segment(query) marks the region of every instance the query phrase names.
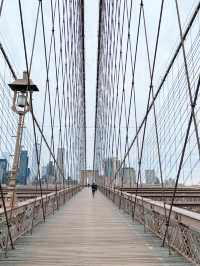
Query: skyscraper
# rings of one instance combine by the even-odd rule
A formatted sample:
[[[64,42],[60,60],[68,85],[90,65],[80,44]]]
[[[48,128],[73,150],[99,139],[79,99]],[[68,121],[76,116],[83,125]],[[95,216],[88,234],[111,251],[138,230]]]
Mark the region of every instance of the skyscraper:
[[[35,180],[36,176],[37,178],[38,170],[37,156],[37,152],[38,150],[38,156],[40,153],[40,149],[41,145],[39,143],[35,144],[37,145],[37,151],[36,152],[36,147],[34,144],[32,155],[31,171],[30,169],[31,173],[31,181]]]
[[[149,169],[145,170],[145,180],[146,184],[155,184],[157,180],[156,173],[155,175],[155,170],[153,169]]]
[[[0,182],[4,184],[7,182],[7,168],[8,164],[7,159],[0,159]]]
[[[122,169],[121,167],[120,173],[120,177],[123,177],[123,186],[129,186],[127,187],[131,186],[136,183],[136,173],[134,168],[130,167],[123,167]]]
[[[63,180],[63,175],[65,178],[65,168],[64,164],[65,160],[65,149],[63,148],[58,148],[57,153],[57,168],[56,166],[57,172],[57,181],[58,181],[62,182]]]
[[[116,158],[112,157],[114,158],[109,158],[105,159],[103,163],[104,165],[103,164],[104,172],[104,176],[106,177],[110,177],[111,179],[112,180],[115,176],[115,174],[119,168],[120,164],[120,160]],[[116,177],[116,183],[120,182],[119,181],[118,178],[119,180],[119,172]]]
[[[17,176],[17,183],[19,184],[26,185],[27,183],[27,179],[29,174],[28,161],[28,151],[26,150],[22,150],[20,155],[20,159],[19,168]]]
[[[42,166],[41,170],[41,174],[42,178],[45,177],[46,179],[47,173],[47,166]]]
[[[47,165],[47,176],[55,176],[55,171],[53,161],[49,161],[49,163]]]
[[[104,160],[104,176],[112,177],[113,172],[112,167],[112,158],[107,158],[109,159]]]

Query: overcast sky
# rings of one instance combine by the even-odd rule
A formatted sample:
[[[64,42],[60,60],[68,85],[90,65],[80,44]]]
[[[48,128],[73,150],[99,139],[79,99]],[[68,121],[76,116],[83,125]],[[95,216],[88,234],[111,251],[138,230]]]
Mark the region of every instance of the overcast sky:
[[[97,41],[98,27],[98,18],[99,14],[98,9],[98,0],[94,1],[95,0],[85,0],[85,33],[86,39],[85,43],[86,63],[86,103],[87,107],[86,111],[87,121],[87,147],[91,147],[87,149],[88,167],[92,169],[93,164],[92,157],[92,149],[94,142],[94,131],[95,109],[96,83],[96,77],[97,45],[98,39]]]

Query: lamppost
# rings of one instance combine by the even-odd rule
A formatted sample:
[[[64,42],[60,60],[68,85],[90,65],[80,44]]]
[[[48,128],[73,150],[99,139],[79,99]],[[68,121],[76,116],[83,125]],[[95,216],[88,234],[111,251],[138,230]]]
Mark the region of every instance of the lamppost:
[[[39,91],[37,87],[32,81],[32,80],[28,78],[27,72],[23,71],[23,78],[21,79],[16,79],[13,83],[9,84],[9,86],[14,93],[12,106],[12,110],[16,113],[17,113],[19,117],[18,120],[18,125],[17,129],[16,138],[15,148],[13,162],[9,180],[9,186],[10,190],[8,194],[8,203],[10,207],[12,207],[16,205],[16,178],[18,170],[20,155],[22,136],[23,131],[25,114],[30,111],[31,111],[31,101],[32,93],[35,91]]]

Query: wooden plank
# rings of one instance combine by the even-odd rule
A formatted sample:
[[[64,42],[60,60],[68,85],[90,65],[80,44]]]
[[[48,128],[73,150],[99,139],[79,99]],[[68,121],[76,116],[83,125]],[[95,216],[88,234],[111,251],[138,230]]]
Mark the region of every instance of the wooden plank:
[[[121,211],[98,191],[93,200],[90,189],[86,188],[72,199],[53,216],[49,218],[45,224],[42,224],[35,228],[32,236],[27,235],[18,240],[14,251],[10,251],[7,258],[1,258],[0,265],[9,266],[46,266],[50,265],[91,266],[107,266],[111,265],[126,266],[132,265],[139,266],[181,266],[192,265],[185,262],[185,259],[175,254],[169,256],[167,248],[160,248],[161,241],[148,232],[144,232],[143,226],[137,224],[133,224],[129,217]]]

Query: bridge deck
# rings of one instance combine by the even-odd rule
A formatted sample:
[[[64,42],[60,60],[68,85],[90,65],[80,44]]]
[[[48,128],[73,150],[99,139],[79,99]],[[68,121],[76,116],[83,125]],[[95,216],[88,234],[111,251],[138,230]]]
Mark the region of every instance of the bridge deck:
[[[185,266],[190,264],[186,263],[183,258],[176,255],[168,255],[168,249],[160,247],[161,242],[150,233],[144,233],[143,226],[137,224],[133,224],[130,218],[124,213],[119,211],[115,205],[98,192],[93,200],[89,189],[85,189],[72,199],[53,216],[49,217],[45,224],[42,224],[35,228],[32,236],[27,235],[18,240],[14,251],[9,251],[9,258],[1,258],[0,265],[19,266],[62,265],[79,266],[101,266],[117,265],[124,266],[132,265],[139,266],[145,265],[158,266],[176,266]]]

